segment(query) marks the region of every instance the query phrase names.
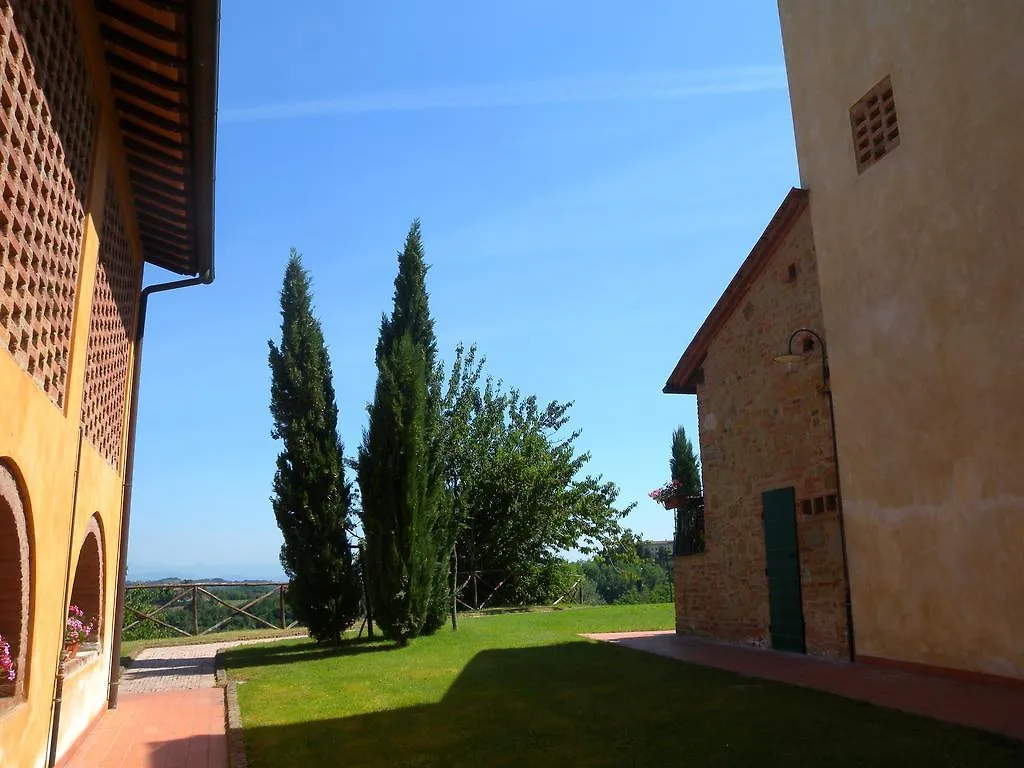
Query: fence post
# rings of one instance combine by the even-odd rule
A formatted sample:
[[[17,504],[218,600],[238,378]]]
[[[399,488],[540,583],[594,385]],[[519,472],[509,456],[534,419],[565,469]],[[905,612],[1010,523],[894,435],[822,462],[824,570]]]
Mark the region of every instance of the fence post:
[[[479,610],[478,587],[478,573],[474,572],[472,580],[473,586],[473,604],[474,610]]]
[[[192,590],[192,620],[193,630],[192,634],[195,636],[199,636],[198,619],[198,611],[197,607],[198,589],[196,585],[193,585]]]
[[[452,579],[453,589],[451,611],[451,621],[453,631],[457,630],[458,593],[458,568],[457,545],[453,545],[452,556]]]
[[[282,584],[279,588],[280,621],[280,625],[282,629],[286,629],[286,617],[285,594],[285,588]]]

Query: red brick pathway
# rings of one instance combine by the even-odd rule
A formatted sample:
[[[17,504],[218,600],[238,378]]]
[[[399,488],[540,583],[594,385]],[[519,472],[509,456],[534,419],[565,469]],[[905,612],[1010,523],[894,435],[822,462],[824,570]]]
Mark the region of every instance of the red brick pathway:
[[[160,693],[123,695],[120,699],[118,709],[105,712],[80,745],[61,764],[61,768],[228,768],[228,754],[225,724],[224,691],[220,688],[203,688]]]
[[[60,768],[228,768],[224,689],[215,687],[215,654],[222,648],[287,639],[281,636],[251,640],[152,648],[141,652],[123,676],[118,710],[105,711],[96,724],[60,763]]]
[[[1002,734],[1024,741],[1024,687],[967,682],[849,663],[710,642],[677,635],[672,631],[588,634],[586,637],[664,656],[685,662],[722,669],[749,676],[815,689],[877,705]]]

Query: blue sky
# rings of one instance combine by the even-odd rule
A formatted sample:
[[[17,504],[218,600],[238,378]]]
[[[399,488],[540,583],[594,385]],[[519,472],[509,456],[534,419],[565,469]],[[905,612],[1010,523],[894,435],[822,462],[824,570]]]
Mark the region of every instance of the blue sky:
[[[373,352],[380,316],[390,305],[397,250],[413,217],[421,217],[440,351],[449,359],[456,342],[478,343],[493,375],[543,399],[575,400],[571,423],[584,431],[578,445],[594,454],[589,469],[621,485],[623,502],[639,502],[627,523],[648,538],[669,538],[672,517],[645,495],[667,479],[670,432],[679,423],[696,439],[696,398],[660,393],[669,371],[798,175],[775,3],[583,2],[455,2],[392,4],[223,0],[217,183],[216,284],[153,297],[149,307],[128,576],[278,576],[279,535],[268,500],[278,445],[269,437],[267,340],[279,334],[278,292],[289,247],[298,247],[313,275],[317,309],[331,350],[345,450],[355,452],[374,382]],[[167,277],[150,269],[147,281]]]

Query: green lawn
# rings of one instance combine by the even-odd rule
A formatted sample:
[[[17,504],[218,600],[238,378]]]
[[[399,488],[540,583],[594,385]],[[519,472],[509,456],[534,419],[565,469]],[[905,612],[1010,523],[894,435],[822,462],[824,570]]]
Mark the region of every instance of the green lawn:
[[[320,648],[309,641],[292,641],[234,649],[226,655],[230,676],[237,681],[250,768],[290,766],[629,766],[1016,766],[1024,765],[1024,744],[807,690],[739,677],[577,637],[579,632],[670,628],[670,605],[584,608],[464,618],[456,634],[447,629],[399,650],[389,644],[351,641],[339,649]]]

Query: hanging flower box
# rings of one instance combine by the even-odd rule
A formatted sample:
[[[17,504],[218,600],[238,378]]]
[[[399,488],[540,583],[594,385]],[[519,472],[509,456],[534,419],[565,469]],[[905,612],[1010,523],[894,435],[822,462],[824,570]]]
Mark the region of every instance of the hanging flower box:
[[[650,492],[649,496],[669,510],[678,508],[688,497],[682,494],[682,485],[677,481],[670,481],[670,482]]]

